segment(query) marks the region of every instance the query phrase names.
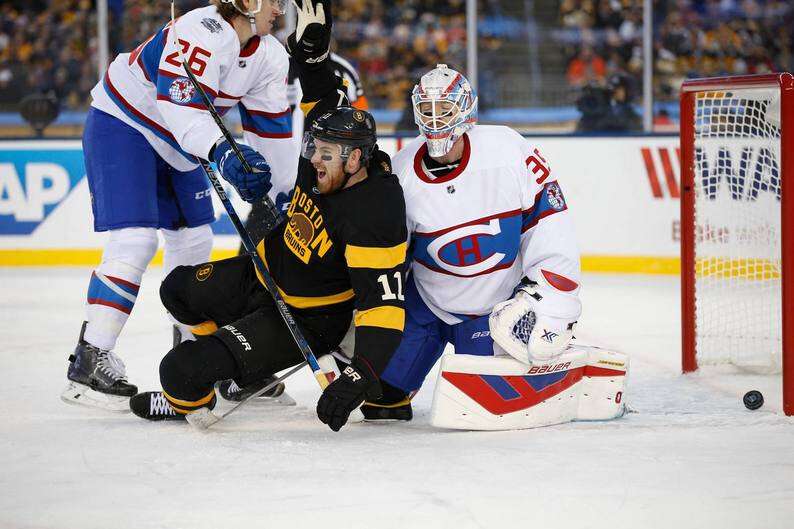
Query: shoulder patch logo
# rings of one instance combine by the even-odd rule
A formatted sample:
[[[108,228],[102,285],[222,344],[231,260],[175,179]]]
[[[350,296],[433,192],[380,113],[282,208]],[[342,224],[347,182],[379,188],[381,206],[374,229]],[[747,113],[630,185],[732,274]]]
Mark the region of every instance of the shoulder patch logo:
[[[352,115],[353,119],[359,122],[363,122],[365,118],[364,119],[364,114],[360,110],[356,110]]]
[[[220,33],[223,29],[222,25],[218,21],[214,19],[208,18],[204,18],[201,22],[202,25],[212,33]]]
[[[562,211],[565,207],[565,200],[561,190],[559,186],[554,182],[550,182],[552,183],[547,184],[547,193],[548,201],[551,207],[558,211]]]
[[[199,267],[196,272],[196,279],[199,281],[204,281],[209,278],[212,273],[214,268],[212,263],[208,263]]]
[[[192,100],[195,94],[195,89],[190,80],[185,77],[178,77],[173,80],[169,89],[169,96],[172,101],[178,104],[185,104]]]

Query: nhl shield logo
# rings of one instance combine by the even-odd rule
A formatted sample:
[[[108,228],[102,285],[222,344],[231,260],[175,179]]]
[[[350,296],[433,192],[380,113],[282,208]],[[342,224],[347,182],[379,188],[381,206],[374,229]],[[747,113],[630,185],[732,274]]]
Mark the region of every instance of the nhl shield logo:
[[[169,89],[169,96],[172,101],[178,104],[184,104],[190,102],[193,98],[195,94],[195,89],[189,79],[184,77],[180,77],[173,80]]]

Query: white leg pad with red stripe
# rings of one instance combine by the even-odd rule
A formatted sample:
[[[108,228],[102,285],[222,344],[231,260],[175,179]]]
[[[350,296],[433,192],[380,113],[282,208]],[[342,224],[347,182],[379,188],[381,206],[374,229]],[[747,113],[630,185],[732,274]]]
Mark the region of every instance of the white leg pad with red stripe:
[[[431,424],[437,427],[470,430],[509,430],[539,427],[579,420],[608,420],[622,416],[625,412],[624,398],[625,380],[628,368],[628,357],[624,354],[595,347],[575,344],[570,346],[559,356],[552,361],[529,365],[508,357],[487,357],[467,355],[445,355],[442,360],[431,411]]]

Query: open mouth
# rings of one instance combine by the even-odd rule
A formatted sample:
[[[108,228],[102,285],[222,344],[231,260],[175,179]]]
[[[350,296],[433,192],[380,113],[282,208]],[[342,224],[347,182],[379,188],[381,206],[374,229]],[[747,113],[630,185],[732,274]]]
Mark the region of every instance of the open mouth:
[[[317,170],[317,177],[318,181],[320,181],[324,179],[326,175],[326,173],[325,171]]]

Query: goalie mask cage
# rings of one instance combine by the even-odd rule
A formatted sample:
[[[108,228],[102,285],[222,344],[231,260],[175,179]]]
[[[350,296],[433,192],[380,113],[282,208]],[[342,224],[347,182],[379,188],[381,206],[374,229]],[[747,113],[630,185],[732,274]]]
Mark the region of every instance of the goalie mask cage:
[[[681,215],[682,361],[683,372],[690,372],[705,364],[730,364],[757,371],[782,372],[784,414],[794,416],[794,230],[794,76],[788,73],[688,80],[683,84],[680,95],[682,176]]]

